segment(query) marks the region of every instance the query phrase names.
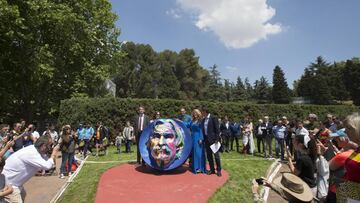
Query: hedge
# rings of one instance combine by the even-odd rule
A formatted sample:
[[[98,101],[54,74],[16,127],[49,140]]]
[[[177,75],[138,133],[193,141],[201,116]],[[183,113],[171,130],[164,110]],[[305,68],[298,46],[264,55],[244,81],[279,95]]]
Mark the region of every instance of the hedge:
[[[145,106],[146,114],[151,116],[155,115],[155,111],[160,111],[162,117],[177,117],[181,107],[185,107],[190,115],[192,109],[207,106],[210,111],[221,117],[226,115],[233,120],[241,120],[245,115],[249,115],[253,120],[268,115],[273,120],[282,116],[286,116],[291,119],[305,119],[309,113],[314,113],[318,115],[320,119],[324,119],[328,112],[339,117],[343,118],[347,115],[354,112],[359,112],[359,107],[348,105],[300,105],[290,104],[286,105],[268,104],[253,104],[249,103],[223,102],[192,101],[165,99],[131,99],[109,98],[75,98],[61,101],[59,119],[59,124],[70,124],[75,127],[80,123],[88,122],[94,125],[101,120],[105,125],[109,127],[112,133],[117,128],[121,128],[127,120],[131,121],[135,114],[139,105]]]

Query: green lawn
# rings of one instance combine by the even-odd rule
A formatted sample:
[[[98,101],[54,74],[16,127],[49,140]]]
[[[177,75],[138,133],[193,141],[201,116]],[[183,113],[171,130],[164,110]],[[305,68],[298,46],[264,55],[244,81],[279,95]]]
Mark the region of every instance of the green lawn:
[[[213,195],[209,202],[252,202],[251,184],[251,180],[256,177],[265,176],[267,169],[272,163],[272,161],[263,160],[261,157],[249,155],[245,156],[235,152],[221,154],[222,166],[230,175],[228,182]],[[64,203],[93,202],[95,198],[97,185],[100,177],[103,172],[112,167],[119,165],[128,161],[136,159],[136,152],[129,154],[122,153],[120,155],[116,153],[116,147],[110,147],[108,155],[97,158],[90,156],[87,161],[118,161],[120,162],[108,163],[100,163],[94,164],[88,163],[84,165],[81,171],[73,182],[62,195],[59,201]],[[135,150],[136,146],[131,148]]]
[[[64,192],[58,202],[69,203],[87,203],[94,202],[95,197],[97,188],[97,185],[101,175],[103,173],[110,168],[121,164],[126,162],[126,160],[132,160],[136,159],[136,153],[126,154],[127,153],[116,154],[116,147],[110,147],[106,156],[99,156],[98,158],[91,156],[86,160],[91,161],[119,161],[119,163],[115,163],[87,164],[84,165],[81,171],[75,179]],[[133,149],[137,149],[134,146]]]

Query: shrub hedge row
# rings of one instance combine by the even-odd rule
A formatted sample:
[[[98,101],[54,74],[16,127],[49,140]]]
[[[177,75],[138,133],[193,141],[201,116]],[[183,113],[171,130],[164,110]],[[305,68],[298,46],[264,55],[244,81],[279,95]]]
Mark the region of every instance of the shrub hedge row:
[[[244,103],[226,102],[190,101],[166,99],[157,100],[155,99],[131,99],[109,98],[75,98],[67,100],[63,100],[60,107],[59,124],[70,124],[75,127],[80,123],[88,122],[94,124],[101,120],[113,133],[116,128],[122,127],[127,120],[132,121],[135,114],[139,105],[145,106],[146,114],[153,117],[156,111],[160,111],[163,117],[176,117],[179,113],[179,108],[185,107],[190,115],[192,109],[207,106],[210,111],[221,117],[227,115],[233,120],[241,120],[245,115],[249,115],[252,119],[259,119],[266,115],[270,116],[271,119],[274,120],[282,116],[286,116],[291,119],[305,119],[309,113],[314,113],[318,115],[320,119],[324,119],[326,114],[330,113],[342,118],[353,112],[359,112],[359,107],[347,105],[296,105],[258,104]]]

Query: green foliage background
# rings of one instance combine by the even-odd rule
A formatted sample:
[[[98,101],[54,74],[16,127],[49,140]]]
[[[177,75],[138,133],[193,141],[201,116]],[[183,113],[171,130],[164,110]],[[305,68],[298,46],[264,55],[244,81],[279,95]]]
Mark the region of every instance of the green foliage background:
[[[143,105],[146,110],[146,114],[153,118],[155,111],[159,111],[163,117],[178,117],[180,107],[185,107],[190,115],[192,109],[207,106],[211,112],[221,117],[227,115],[233,120],[240,120],[246,115],[250,115],[253,120],[268,115],[273,120],[282,116],[286,116],[290,119],[305,119],[309,113],[314,113],[318,115],[320,119],[325,119],[326,114],[331,113],[341,118],[353,112],[358,112],[360,109],[354,106],[340,105],[316,105],[262,104],[257,104],[234,102],[218,102],[194,101],[163,99],[159,100],[153,99],[130,99],[108,98],[72,98],[74,99],[64,100],[61,103],[59,120],[60,124],[70,124],[76,126],[80,123],[87,122],[94,124],[99,121],[101,121],[112,130],[121,127],[127,120],[131,120],[136,113],[138,106]]]

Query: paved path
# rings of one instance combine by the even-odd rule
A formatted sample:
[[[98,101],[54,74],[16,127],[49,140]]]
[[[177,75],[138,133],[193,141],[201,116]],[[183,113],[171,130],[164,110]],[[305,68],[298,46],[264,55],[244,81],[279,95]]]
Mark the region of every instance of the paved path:
[[[166,203],[173,202],[171,203],[195,202],[197,203],[206,202],[213,193],[226,182],[229,176],[227,172],[223,170],[223,177],[217,177],[216,175],[196,174],[196,175],[190,172],[187,167],[179,167],[173,171],[161,173],[152,169],[149,167],[143,168],[140,166],[125,164],[110,169],[101,176],[98,187],[95,202],[102,203],[123,202],[130,202]]]
[[[35,176],[31,178],[28,182],[26,182],[24,186],[27,194],[25,198],[25,202],[34,203],[49,203],[60,189],[66,182],[67,178],[66,176],[66,179],[60,179],[58,175],[61,162],[61,158],[58,158],[56,162],[57,166],[56,175],[48,176]]]
[[[272,203],[272,202],[279,203],[287,203],[287,201],[282,198],[282,197],[272,190],[270,190],[270,191],[267,202]],[[275,178],[280,176],[282,172],[289,172],[290,170],[287,164],[282,164],[281,168],[280,169],[277,174],[276,173],[274,180]]]

